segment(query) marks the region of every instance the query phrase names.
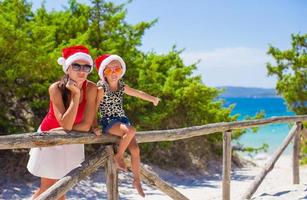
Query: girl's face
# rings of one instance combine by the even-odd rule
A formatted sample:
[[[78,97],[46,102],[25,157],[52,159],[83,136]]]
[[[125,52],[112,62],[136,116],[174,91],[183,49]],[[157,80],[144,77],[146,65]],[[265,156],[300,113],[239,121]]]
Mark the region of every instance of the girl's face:
[[[120,79],[123,72],[120,62],[116,60],[113,60],[115,61],[110,62],[106,67],[104,71],[104,76],[108,82],[116,82]]]
[[[67,73],[71,79],[77,82],[77,83],[81,83],[85,81],[86,80],[89,73],[90,73],[91,69],[92,66],[87,62],[82,60],[76,60],[78,61],[74,61],[68,68]]]

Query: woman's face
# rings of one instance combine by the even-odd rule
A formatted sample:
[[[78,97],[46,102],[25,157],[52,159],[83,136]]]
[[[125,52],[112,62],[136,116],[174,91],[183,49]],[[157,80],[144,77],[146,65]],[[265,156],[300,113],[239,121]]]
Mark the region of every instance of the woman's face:
[[[90,73],[91,69],[92,66],[86,61],[80,60],[76,60],[78,61],[74,61],[68,68],[67,72],[70,78],[78,83],[80,83],[84,82],[87,78],[88,74]]]
[[[121,77],[123,71],[121,65],[119,61],[115,60],[111,62],[106,66],[106,68],[104,70],[104,76],[107,80],[109,82],[114,82],[118,81]]]

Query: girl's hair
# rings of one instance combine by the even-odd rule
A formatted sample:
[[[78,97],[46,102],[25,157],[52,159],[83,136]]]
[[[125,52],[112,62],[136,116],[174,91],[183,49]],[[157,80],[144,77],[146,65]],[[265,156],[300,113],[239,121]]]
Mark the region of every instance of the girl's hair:
[[[105,75],[104,74],[104,79],[107,84],[109,84],[109,83]]]
[[[69,106],[69,101],[68,101],[71,94],[70,89],[69,91],[66,87],[67,81],[68,83],[69,78],[68,74],[65,74],[61,79],[58,86],[60,90],[62,95],[62,99],[65,107],[67,109]]]

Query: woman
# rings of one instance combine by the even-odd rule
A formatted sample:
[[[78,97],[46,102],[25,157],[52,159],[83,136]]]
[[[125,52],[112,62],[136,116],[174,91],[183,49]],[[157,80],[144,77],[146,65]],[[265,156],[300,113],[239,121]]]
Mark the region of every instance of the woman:
[[[49,87],[50,103],[49,111],[43,120],[38,130],[39,131],[50,131],[59,129],[89,132],[95,113],[95,103],[97,92],[97,88],[95,84],[87,80],[88,74],[92,71],[93,65],[93,61],[87,48],[81,45],[79,46],[73,46],[63,49],[62,52],[63,57],[58,59],[58,63],[63,66],[64,75],[61,80],[54,83]],[[59,179],[63,177],[73,169],[79,166],[84,159],[84,144],[73,144],[71,145],[66,145],[37,148],[32,148],[30,151],[30,158],[27,167],[30,173],[41,178],[40,188],[36,191],[32,198],[33,200],[54,184]],[[60,199],[66,199],[63,195]]]

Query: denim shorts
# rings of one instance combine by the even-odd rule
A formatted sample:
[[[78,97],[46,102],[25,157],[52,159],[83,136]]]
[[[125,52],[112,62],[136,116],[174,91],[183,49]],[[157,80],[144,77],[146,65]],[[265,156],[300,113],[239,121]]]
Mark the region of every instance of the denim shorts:
[[[126,117],[102,117],[101,121],[100,119],[100,124],[102,127],[103,133],[107,134],[109,129],[115,124],[118,123],[126,124],[127,125],[131,125],[131,124],[128,118]]]

